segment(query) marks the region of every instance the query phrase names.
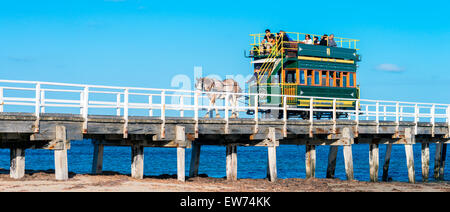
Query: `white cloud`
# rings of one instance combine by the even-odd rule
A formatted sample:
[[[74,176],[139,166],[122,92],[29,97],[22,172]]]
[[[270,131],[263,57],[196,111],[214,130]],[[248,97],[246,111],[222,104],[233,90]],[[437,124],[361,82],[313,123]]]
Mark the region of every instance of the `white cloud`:
[[[401,67],[395,64],[381,64],[377,66],[376,69],[381,71],[392,72],[400,72],[404,71],[404,68]]]

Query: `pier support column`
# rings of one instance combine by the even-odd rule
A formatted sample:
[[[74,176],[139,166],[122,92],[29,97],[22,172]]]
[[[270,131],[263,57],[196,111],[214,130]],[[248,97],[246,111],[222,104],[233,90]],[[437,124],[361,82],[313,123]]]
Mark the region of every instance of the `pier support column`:
[[[442,144],[441,157],[440,172],[439,179],[443,181],[444,180],[444,176],[445,160],[446,158],[447,144],[445,143]]]
[[[315,145],[306,145],[305,161],[306,173],[306,178],[313,178],[315,177],[315,173],[316,157]]]
[[[382,180],[386,182],[389,180],[388,175],[389,166],[391,153],[392,149],[392,143],[389,143],[386,148],[385,158],[383,167],[383,171]]]
[[[93,161],[92,166],[92,173],[95,174],[100,174],[102,173],[103,161],[103,157],[104,145],[102,144],[94,143]]]
[[[185,127],[181,126],[177,126],[175,127],[176,133],[176,141],[178,146],[177,149],[177,177],[178,181],[180,181],[184,182],[185,180],[185,150],[187,145],[185,133]]]
[[[275,128],[269,128],[269,132],[268,132],[266,140],[268,149],[267,171],[267,175],[268,179],[272,182],[275,182],[277,179],[277,170],[276,151],[276,147],[279,146],[279,141],[277,140]]]
[[[23,177],[24,177],[25,171],[25,149],[21,148],[11,148],[10,151],[10,177],[15,179],[19,179]]]
[[[347,177],[347,180],[353,180],[354,178],[353,166],[352,151],[352,144],[354,143],[354,139],[353,134],[350,129],[351,128],[345,128],[344,127],[342,136],[345,143],[343,146],[343,151],[345,164],[345,168]]]
[[[131,146],[132,150],[132,157],[131,172],[131,176],[134,178],[139,179],[143,179],[144,173],[144,148],[142,145],[136,144],[134,144]]]
[[[413,149],[413,145],[415,142],[415,136],[412,129],[410,128],[406,128],[405,131],[405,137],[406,141],[405,148],[406,157],[408,172],[408,178],[410,183],[415,183],[415,177],[414,160]]]
[[[268,168],[267,173],[268,171],[268,177],[271,182],[275,182],[277,178],[277,173],[276,156],[276,146],[269,146],[268,149]]]
[[[201,145],[195,142],[192,145],[191,160],[190,162],[189,177],[194,177],[198,176],[199,168],[200,157]]]
[[[434,178],[435,180],[439,180],[440,170],[441,161],[442,155],[442,151],[441,153],[442,147],[442,143],[440,142],[438,143],[436,143],[435,155],[434,172]]]
[[[377,144],[370,144],[369,158],[370,168],[370,181],[375,182],[379,181],[378,180],[379,161],[379,145]]]
[[[423,182],[427,182],[429,177],[429,163],[430,159],[429,148],[429,143],[422,143],[421,153],[422,171],[422,180]]]
[[[56,140],[59,144],[59,147],[54,150],[55,173],[55,176],[56,180],[67,180],[68,178],[68,168],[67,151],[68,143],[66,135],[66,130],[65,126],[61,126],[60,125],[56,126]]]
[[[335,177],[335,173],[336,161],[338,150],[338,146],[330,146],[328,158],[328,162],[326,178],[333,178]]]
[[[446,155],[447,144],[446,144],[442,142],[438,142],[440,143],[436,143],[435,163],[434,174],[434,178],[437,180],[443,180],[444,178],[445,159]]]
[[[237,180],[237,145],[233,144],[227,144],[226,149],[226,170],[227,180]]]

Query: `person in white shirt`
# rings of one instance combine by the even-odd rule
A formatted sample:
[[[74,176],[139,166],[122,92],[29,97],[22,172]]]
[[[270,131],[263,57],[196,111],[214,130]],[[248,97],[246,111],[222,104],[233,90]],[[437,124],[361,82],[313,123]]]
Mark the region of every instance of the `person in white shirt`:
[[[309,34],[306,34],[305,36],[305,40],[302,41],[302,43],[306,44],[313,45],[313,42]]]

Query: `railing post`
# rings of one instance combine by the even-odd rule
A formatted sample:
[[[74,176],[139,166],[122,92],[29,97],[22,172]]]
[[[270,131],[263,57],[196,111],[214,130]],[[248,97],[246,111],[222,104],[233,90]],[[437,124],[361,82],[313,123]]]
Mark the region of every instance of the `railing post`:
[[[44,107],[45,103],[45,90],[41,90],[40,100],[41,104],[40,102],[41,106],[40,111],[41,113],[45,113],[45,105]]]
[[[419,104],[415,104],[414,110],[415,112],[414,117],[415,131],[414,129],[415,133],[416,134],[417,134],[418,122],[420,117],[419,115],[420,111],[418,105]]]
[[[35,93],[35,115],[38,119],[40,115],[40,107],[41,107],[40,103],[41,99],[40,94],[41,94],[40,83],[38,83],[36,84]]]
[[[379,133],[379,101],[376,101],[376,133]]]
[[[287,137],[287,121],[288,117],[287,110],[287,96],[285,96],[287,95],[283,96],[283,124],[284,122],[283,129],[283,136],[286,137]]]
[[[88,116],[88,112],[89,94],[89,87],[87,86],[85,86],[82,95],[82,115],[84,119],[83,128],[83,133],[87,133],[87,128]]]
[[[360,99],[356,100],[356,112],[355,116],[356,126],[356,135],[354,136],[358,136],[359,132],[359,110],[360,100],[358,100]]]
[[[199,116],[199,92],[201,91],[196,90],[194,94],[194,116],[195,124],[194,128],[195,134],[195,138],[198,138],[198,134],[199,130],[198,126]]]
[[[400,121],[399,116],[399,102],[396,102],[396,124],[399,125],[399,119]]]
[[[334,135],[336,132],[336,125],[337,115],[336,108],[337,110],[336,103],[337,102],[336,99],[333,99],[333,110],[332,114],[333,124],[333,128],[332,130]]]
[[[119,116],[120,116],[121,112],[121,106],[120,108],[121,98],[121,94],[119,93],[117,93],[116,98],[116,115]]]
[[[366,120],[369,120],[369,105],[366,105],[365,110],[366,116]]]
[[[161,130],[161,137],[164,138],[165,138],[165,122],[166,120],[165,115],[166,105],[165,100],[166,94],[165,96],[165,92],[164,89],[161,93],[161,117],[160,117],[162,121]]]
[[[4,94],[4,89],[2,88],[0,88],[0,112],[4,112],[4,98],[3,100]]]
[[[436,109],[435,104],[432,104],[432,107],[430,113],[431,111],[431,116],[432,132],[432,137],[434,137],[435,133],[435,107]],[[417,133],[417,130],[416,131]]]
[[[181,106],[180,111],[180,117],[184,117],[184,99],[183,95],[180,95],[180,108]]]
[[[152,95],[149,95],[148,100],[149,105],[149,109],[148,113],[149,111],[149,116],[153,116],[153,111],[152,107],[153,107]]]
[[[225,105],[224,117],[225,123],[226,121],[225,128],[225,133],[228,134],[229,132],[229,108],[228,104],[229,98],[229,93],[226,93],[225,96],[224,107]]]
[[[313,123],[314,125],[313,118],[313,97],[311,97],[310,100],[309,116],[310,125],[309,132],[309,137],[312,138],[313,136]]]
[[[123,136],[124,138],[128,138],[128,125],[129,107],[129,90],[127,87],[124,91],[124,118],[123,116],[125,123],[124,122]]]
[[[400,116],[399,114],[400,118],[399,116],[401,122],[402,120],[403,122],[403,106],[400,106]]]
[[[259,104],[258,100],[259,102],[259,94],[257,93],[254,97],[254,120],[255,122],[254,133],[257,133],[258,131],[258,116],[259,110],[258,108]]]
[[[41,105],[40,102],[41,100],[40,96],[41,92],[40,87],[40,83],[36,83],[35,94],[35,113],[36,119],[34,127],[34,132],[37,133],[39,132],[39,128],[40,110]]]

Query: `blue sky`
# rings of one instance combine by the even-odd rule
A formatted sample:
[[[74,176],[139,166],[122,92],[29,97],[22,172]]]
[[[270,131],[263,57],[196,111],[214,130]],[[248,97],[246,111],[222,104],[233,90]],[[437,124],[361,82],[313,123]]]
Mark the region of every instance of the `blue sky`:
[[[204,74],[233,75],[246,75],[252,72],[249,59],[244,57],[244,50],[248,50],[250,41],[249,33],[261,33],[265,29],[294,31],[318,34],[333,33],[337,36],[360,39],[359,46],[362,57],[358,75],[362,98],[371,99],[450,103],[450,52],[450,17],[448,13],[450,6],[448,1],[421,2],[417,1],[389,1],[381,0],[376,2],[350,1],[286,1],[286,5],[275,1],[168,1],[122,0],[32,1],[16,0],[12,1],[2,0],[0,4],[0,79],[44,81],[142,87],[170,88],[172,76],[183,74],[193,77],[194,66],[202,66]]]

